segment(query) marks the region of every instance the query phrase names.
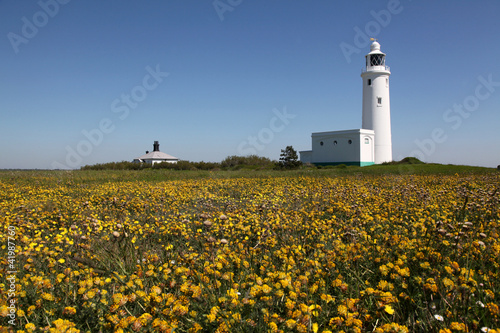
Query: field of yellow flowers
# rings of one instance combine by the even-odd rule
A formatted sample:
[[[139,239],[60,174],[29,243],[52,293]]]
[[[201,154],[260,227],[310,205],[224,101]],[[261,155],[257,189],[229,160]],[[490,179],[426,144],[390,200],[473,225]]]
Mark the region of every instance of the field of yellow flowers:
[[[73,177],[42,173],[25,176],[2,174],[0,178],[1,261],[0,266],[0,331],[37,332],[415,332],[500,332],[500,195],[498,174],[414,175],[347,175],[339,177],[288,175],[232,178],[220,177],[157,181],[110,180],[96,181]]]

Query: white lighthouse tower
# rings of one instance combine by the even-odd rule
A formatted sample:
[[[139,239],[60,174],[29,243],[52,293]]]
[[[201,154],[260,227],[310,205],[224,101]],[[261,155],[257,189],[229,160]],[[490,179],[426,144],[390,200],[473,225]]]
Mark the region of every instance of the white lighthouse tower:
[[[391,130],[389,84],[390,69],[385,63],[385,54],[381,52],[379,44],[375,39],[370,47],[370,51],[366,56],[366,66],[362,71],[363,90],[362,111],[362,128],[358,129],[312,133],[312,150],[300,151],[300,160],[304,163],[311,163],[317,165],[336,165],[340,164],[365,166],[392,161],[392,147]]]
[[[379,43],[376,40],[371,44],[370,51],[366,56],[366,68],[364,68],[361,75],[363,82],[362,121],[362,128],[365,129],[373,130],[375,134],[374,143],[375,158],[374,159],[375,164],[392,161],[392,147],[391,130],[390,109],[389,84],[390,68],[385,65],[385,54],[381,52]]]

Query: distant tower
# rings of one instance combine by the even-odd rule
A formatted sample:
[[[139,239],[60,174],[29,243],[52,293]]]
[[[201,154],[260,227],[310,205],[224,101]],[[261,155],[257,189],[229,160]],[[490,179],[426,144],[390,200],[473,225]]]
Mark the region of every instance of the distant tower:
[[[159,151],[159,141],[154,141],[153,150],[153,151],[157,152],[155,151]]]
[[[366,68],[364,68],[361,75],[363,82],[362,122],[362,128],[375,131],[375,164],[392,161],[392,146],[391,131],[390,108],[389,85],[390,68],[385,65],[385,54],[380,51],[380,45],[376,40],[371,44],[370,51],[366,56]]]

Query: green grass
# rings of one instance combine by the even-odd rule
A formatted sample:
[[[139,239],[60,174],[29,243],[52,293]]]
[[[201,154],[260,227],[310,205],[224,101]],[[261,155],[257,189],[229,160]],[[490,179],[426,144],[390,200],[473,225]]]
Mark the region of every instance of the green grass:
[[[0,170],[0,181],[21,182],[29,182],[36,177],[36,182],[72,182],[80,184],[90,183],[136,181],[157,181],[214,178],[294,177],[298,176],[329,177],[356,175],[389,175],[412,174],[434,174],[438,175],[469,174],[500,174],[498,170],[494,168],[458,165],[428,164],[385,164],[362,167],[354,166],[340,166],[324,167],[320,169],[312,167],[304,167],[300,169],[283,171],[275,170],[256,170],[243,168],[238,170],[227,171],[223,170],[180,170],[158,169],[128,170],[73,170],[69,171],[57,170]]]

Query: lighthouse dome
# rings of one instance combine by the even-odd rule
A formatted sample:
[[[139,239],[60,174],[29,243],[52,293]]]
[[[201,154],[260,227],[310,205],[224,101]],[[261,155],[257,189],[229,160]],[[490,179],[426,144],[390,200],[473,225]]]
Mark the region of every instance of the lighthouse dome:
[[[373,41],[373,42],[370,47],[370,51],[380,51],[380,45],[377,41]]]
[[[370,47],[370,53],[369,51],[368,55],[379,54],[385,55],[380,49],[380,45],[376,40],[374,41],[373,41]]]

